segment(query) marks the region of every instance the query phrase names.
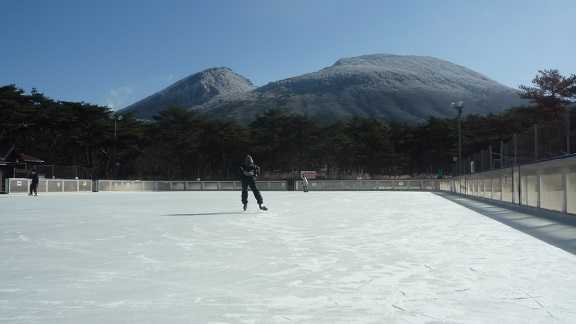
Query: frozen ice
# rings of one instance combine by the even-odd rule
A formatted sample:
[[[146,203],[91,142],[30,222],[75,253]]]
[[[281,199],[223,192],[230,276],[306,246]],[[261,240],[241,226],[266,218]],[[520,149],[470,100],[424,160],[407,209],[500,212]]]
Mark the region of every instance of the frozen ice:
[[[6,195],[0,197],[0,322],[11,323],[576,323],[576,257],[571,254],[431,193],[411,192],[262,192],[269,212],[259,212],[251,195],[248,212],[241,212],[240,192],[99,193],[43,194],[37,197]]]

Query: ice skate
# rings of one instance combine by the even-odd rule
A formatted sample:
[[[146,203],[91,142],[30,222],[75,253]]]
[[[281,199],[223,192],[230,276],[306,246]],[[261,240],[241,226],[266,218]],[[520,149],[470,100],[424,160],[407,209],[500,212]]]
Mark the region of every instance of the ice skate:
[[[247,209],[247,204],[243,204],[243,211],[246,211]]]
[[[268,209],[267,207],[262,204],[259,204],[259,209],[265,211],[269,210]]]

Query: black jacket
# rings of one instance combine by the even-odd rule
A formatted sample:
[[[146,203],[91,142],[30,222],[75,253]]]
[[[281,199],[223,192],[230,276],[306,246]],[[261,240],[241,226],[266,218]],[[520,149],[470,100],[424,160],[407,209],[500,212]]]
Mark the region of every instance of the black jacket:
[[[251,164],[247,165],[241,165],[240,168],[241,178],[251,178],[253,179],[259,175],[260,171],[260,167],[255,164]]]
[[[39,182],[39,178],[38,173],[34,172],[32,174],[31,172],[30,178],[32,181],[32,183],[37,184]]]

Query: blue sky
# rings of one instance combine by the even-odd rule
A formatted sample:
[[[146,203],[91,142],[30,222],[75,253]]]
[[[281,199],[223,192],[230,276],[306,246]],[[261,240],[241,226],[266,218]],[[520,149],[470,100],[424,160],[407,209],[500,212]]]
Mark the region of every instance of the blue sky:
[[[27,91],[34,87],[54,99],[87,102],[120,108],[151,94],[186,76],[213,66],[226,66],[250,79],[257,85],[317,70],[332,64],[339,58],[366,54],[385,53],[435,56],[470,68],[511,87],[529,83],[539,69],[556,68],[565,74],[576,73],[576,45],[575,38],[576,0],[484,0],[480,1],[450,0],[405,0],[401,1],[371,0],[340,1],[306,0],[112,1],[39,1],[20,0],[5,2],[0,6],[0,85],[13,83]]]

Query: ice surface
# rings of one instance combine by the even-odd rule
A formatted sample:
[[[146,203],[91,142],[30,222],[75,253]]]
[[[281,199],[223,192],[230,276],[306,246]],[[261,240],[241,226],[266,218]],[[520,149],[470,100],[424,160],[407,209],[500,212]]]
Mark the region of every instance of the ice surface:
[[[241,213],[240,192],[172,192],[168,193],[104,193],[46,194],[36,197],[12,195],[0,196],[0,322],[11,323],[576,323],[576,257],[570,254],[431,193],[395,192],[264,192],[265,202],[272,211],[258,212],[252,196],[248,213]]]

